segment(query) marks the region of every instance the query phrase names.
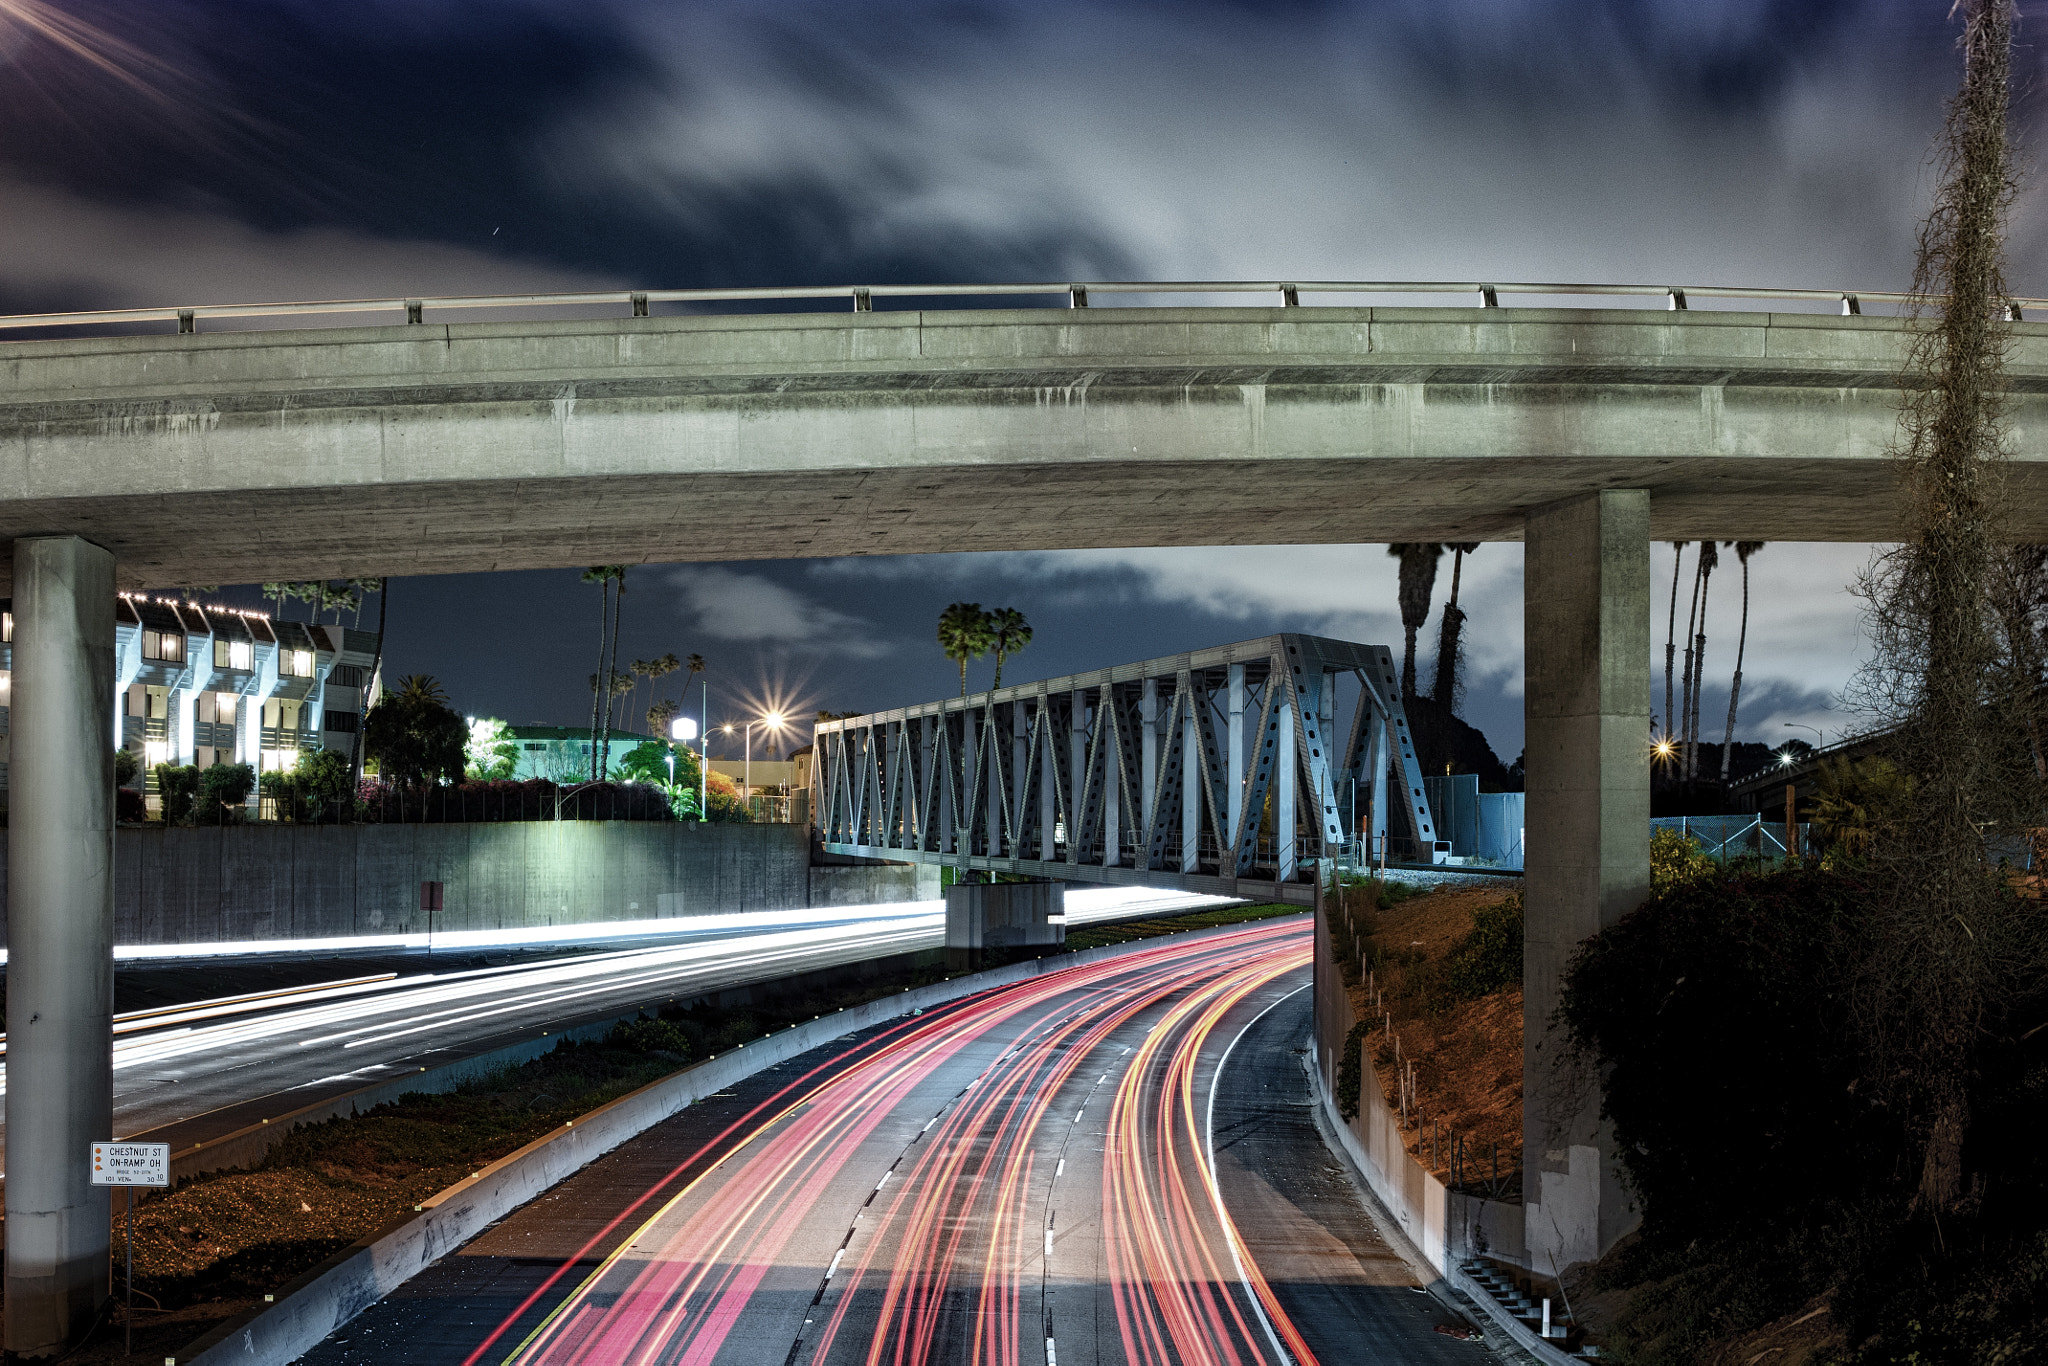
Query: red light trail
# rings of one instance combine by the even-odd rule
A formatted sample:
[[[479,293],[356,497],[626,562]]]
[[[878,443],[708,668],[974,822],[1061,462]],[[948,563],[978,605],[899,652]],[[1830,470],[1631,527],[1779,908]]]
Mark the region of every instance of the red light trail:
[[[1200,1096],[1214,1080],[1217,1029],[1228,1015],[1308,963],[1309,927],[1293,921],[1161,946],[1040,977],[906,1021],[792,1081],[634,1201],[584,1248],[585,1256],[635,1216],[641,1224],[509,1351],[504,1344],[581,1258],[563,1265],[470,1355],[464,1366],[691,1366],[788,1354],[787,1363],[861,1362],[868,1366],[1030,1366],[1057,1360],[1056,1319],[1101,1292],[1114,1318],[1093,1352],[1142,1366],[1243,1366],[1316,1360],[1247,1256],[1216,1190]],[[706,1151],[739,1135],[741,1141],[708,1170],[680,1179]]]

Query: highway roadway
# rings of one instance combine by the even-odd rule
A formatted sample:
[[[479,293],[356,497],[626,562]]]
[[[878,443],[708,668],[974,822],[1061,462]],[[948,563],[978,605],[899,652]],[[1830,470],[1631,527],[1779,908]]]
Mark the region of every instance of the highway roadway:
[[[943,946],[943,912],[938,902],[699,917],[659,941],[524,964],[435,971],[421,955],[422,971],[370,971],[337,958],[332,980],[163,1005],[116,1016],[114,1062],[116,1135],[150,1137],[184,1146],[363,1086],[646,1005],[843,964]],[[1114,889],[1076,893],[1069,924],[1086,924],[1215,903],[1217,899]],[[494,947],[486,935],[461,936],[464,962]],[[220,977],[232,981],[238,954],[216,954]],[[0,1035],[0,1096],[5,1094],[4,1035]],[[4,1162],[4,1124],[0,1124],[0,1162]]]
[[[697,1104],[604,1157],[370,1308],[302,1359],[310,1366],[819,1366],[825,1363],[1189,1366],[1262,1363],[1476,1363],[1494,1360],[1486,1347],[1435,1332],[1453,1321],[1386,1243],[1313,1129],[1306,1078],[1308,923],[1293,918],[1158,945],[987,992],[816,1050]]]

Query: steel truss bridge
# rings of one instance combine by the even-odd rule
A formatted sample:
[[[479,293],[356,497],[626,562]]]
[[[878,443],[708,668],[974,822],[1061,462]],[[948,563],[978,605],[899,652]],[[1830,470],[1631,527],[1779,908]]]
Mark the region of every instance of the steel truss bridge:
[[[1313,902],[1316,865],[1365,837],[1384,848],[1390,810],[1403,813],[1393,842],[1410,856],[1433,862],[1438,846],[1389,648],[1303,635],[1279,635],[817,725],[812,800],[821,846],[828,853],[1069,881],[1158,886],[1268,900]],[[1348,677],[1359,686],[1347,700],[1348,738],[1336,751],[1340,685]]]

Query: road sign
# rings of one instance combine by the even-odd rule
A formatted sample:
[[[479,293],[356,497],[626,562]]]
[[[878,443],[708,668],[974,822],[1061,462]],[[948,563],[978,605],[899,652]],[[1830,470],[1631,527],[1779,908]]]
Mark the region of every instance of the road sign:
[[[168,1187],[171,1183],[169,1173],[169,1144],[137,1143],[108,1141],[91,1143],[91,1185]]]

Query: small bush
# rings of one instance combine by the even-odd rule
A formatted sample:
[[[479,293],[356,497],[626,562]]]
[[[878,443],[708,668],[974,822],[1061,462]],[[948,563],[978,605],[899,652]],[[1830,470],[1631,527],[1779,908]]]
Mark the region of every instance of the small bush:
[[[1661,895],[1711,879],[1719,873],[1718,865],[1690,835],[1661,827],[1652,833],[1650,844],[1651,887],[1653,895]]]
[[[162,762],[155,769],[161,806],[161,817],[166,825],[184,824],[190,820],[201,771],[195,766],[183,766]]]
[[[1482,907],[1474,912],[1474,928],[1459,940],[1441,961],[1423,968],[1415,984],[1427,1009],[1440,1010],[1481,998],[1505,988],[1520,985],[1523,979],[1524,913],[1522,893],[1516,892],[1495,905]]]
[[[255,786],[255,772],[248,764],[217,764],[201,771],[198,782],[195,819],[207,825],[239,819],[241,810]]]
[[[691,1050],[690,1041],[684,1030],[673,1021],[642,1016],[637,1019],[617,1024],[606,1035],[605,1042],[607,1046],[683,1058],[688,1057]]]
[[[1336,1078],[1336,1098],[1340,1115],[1347,1120],[1355,1118],[1359,1111],[1363,1081],[1362,1043],[1365,1037],[1375,1026],[1372,1020],[1361,1020],[1353,1025],[1346,1037],[1338,1063]]]
[[[143,794],[132,789],[123,787],[115,791],[115,818],[117,823],[130,824],[141,823],[147,820],[146,800]]]

